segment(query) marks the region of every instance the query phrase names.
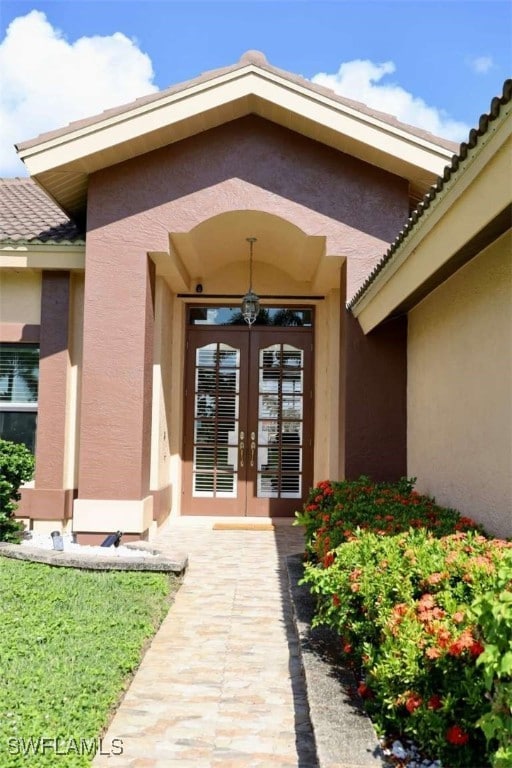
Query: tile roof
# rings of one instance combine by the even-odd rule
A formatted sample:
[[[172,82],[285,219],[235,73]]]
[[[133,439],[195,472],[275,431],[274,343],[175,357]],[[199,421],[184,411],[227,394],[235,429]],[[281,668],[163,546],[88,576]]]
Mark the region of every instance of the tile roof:
[[[423,199],[411,214],[406,223],[385,254],[356,293],[347,304],[347,309],[352,309],[363,296],[406,239],[415,228],[420,225],[422,216],[450,180],[456,175],[460,165],[467,157],[470,150],[476,147],[480,139],[488,132],[490,124],[497,119],[505,105],[512,101],[512,79],[507,79],[504,83],[501,96],[494,97],[491,102],[489,112],[481,115],[477,128],[471,129],[467,142],[462,142],[458,154],[454,155],[450,164],[445,167],[443,174],[425,195]]]
[[[77,227],[40,187],[31,178],[13,178],[9,179],[0,179],[0,243],[37,243],[80,244],[85,242],[83,235]]]
[[[371,109],[363,103],[343,97],[326,87],[316,84],[305,78],[269,64],[264,54],[258,51],[246,51],[237,63],[226,67],[208,71],[193,79],[170,87],[161,91],[143,96],[129,103],[105,110],[100,114],[72,122],[68,125],[42,134],[34,138],[16,144],[17,150],[23,150],[50,140],[98,123],[106,119],[121,115],[133,109],[151,104],[164,98],[231,73],[253,64],[263,70],[331,99],[340,104],[402,130],[406,132],[449,150],[457,151],[459,145],[418,128],[401,122],[389,114]]]

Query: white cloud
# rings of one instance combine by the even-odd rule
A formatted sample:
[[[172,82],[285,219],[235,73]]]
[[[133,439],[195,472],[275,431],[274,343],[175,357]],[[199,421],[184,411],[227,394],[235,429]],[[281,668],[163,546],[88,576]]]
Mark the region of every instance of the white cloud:
[[[72,121],[98,113],[105,109],[131,101],[140,96],[158,90],[153,81],[153,70],[150,58],[138,48],[135,42],[118,31],[110,36],[83,37],[71,43],[66,40],[60,31],[51,26],[44,13],[35,10],[12,21],[0,46],[0,80],[2,84],[0,99],[0,175],[8,176],[25,174],[24,166],[17,157],[13,144],[36,136],[42,132],[63,126]]]
[[[455,141],[461,141],[467,137],[470,127],[464,123],[454,120],[443,110],[428,105],[420,98],[415,96],[396,83],[381,83],[383,78],[394,73],[396,68],[394,63],[390,61],[378,64],[368,60],[353,60],[342,63],[337,73],[333,74],[319,73],[312,78],[313,82],[329,88],[342,96],[362,102],[372,108],[392,115],[402,122],[415,126],[441,137]]]
[[[480,56],[469,60],[469,66],[475,73],[480,74],[486,74],[492,68],[494,64],[493,60],[491,56]]]

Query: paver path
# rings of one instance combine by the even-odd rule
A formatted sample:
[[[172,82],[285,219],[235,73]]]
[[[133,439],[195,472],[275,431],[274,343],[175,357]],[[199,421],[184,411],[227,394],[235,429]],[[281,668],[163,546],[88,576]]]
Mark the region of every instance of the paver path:
[[[178,549],[189,554],[189,567],[173,606],[154,639],[104,739],[102,751],[108,753],[113,739],[123,739],[123,755],[96,755],[94,768],[188,768],[216,767],[221,768],[317,768],[296,636],[294,631],[283,557],[303,549],[301,530],[283,526],[271,531],[213,531],[211,524],[175,521],[169,531],[157,541],[162,550]]]

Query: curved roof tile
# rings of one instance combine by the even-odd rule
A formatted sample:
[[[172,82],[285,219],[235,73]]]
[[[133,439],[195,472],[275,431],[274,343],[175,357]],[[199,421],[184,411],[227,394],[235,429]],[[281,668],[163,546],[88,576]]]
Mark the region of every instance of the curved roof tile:
[[[77,227],[34,181],[29,178],[13,178],[9,179],[0,179],[0,243],[36,243],[81,244],[85,242],[83,234]]]
[[[471,128],[467,142],[461,142],[458,154],[454,155],[450,164],[445,167],[443,174],[425,195],[423,199],[409,217],[404,227],[397,236],[385,254],[356,293],[347,304],[347,308],[351,309],[362,297],[386,265],[393,257],[397,250],[415,227],[425,212],[458,170],[461,162],[467,158],[468,152],[477,145],[481,137],[487,133],[490,125],[499,115],[503,106],[509,103],[512,99],[512,79],[507,79],[504,83],[501,96],[492,98],[489,112],[481,115],[477,128]]]

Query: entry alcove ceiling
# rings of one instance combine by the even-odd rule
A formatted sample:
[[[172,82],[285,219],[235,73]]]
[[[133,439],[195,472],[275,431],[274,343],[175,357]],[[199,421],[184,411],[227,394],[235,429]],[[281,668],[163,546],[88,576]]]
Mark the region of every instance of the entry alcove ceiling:
[[[187,232],[169,234],[169,253],[150,253],[159,274],[164,277],[174,291],[193,291],[198,282],[202,283],[206,293],[244,291],[248,288],[249,270],[249,248],[248,237],[255,237],[254,250],[254,290],[267,293],[278,287],[283,291],[283,280],[287,281],[290,293],[325,291],[338,286],[340,265],[343,260],[341,255],[326,253],[326,237],[307,234],[294,224],[278,216],[261,211],[242,210],[223,213],[208,219]]]

